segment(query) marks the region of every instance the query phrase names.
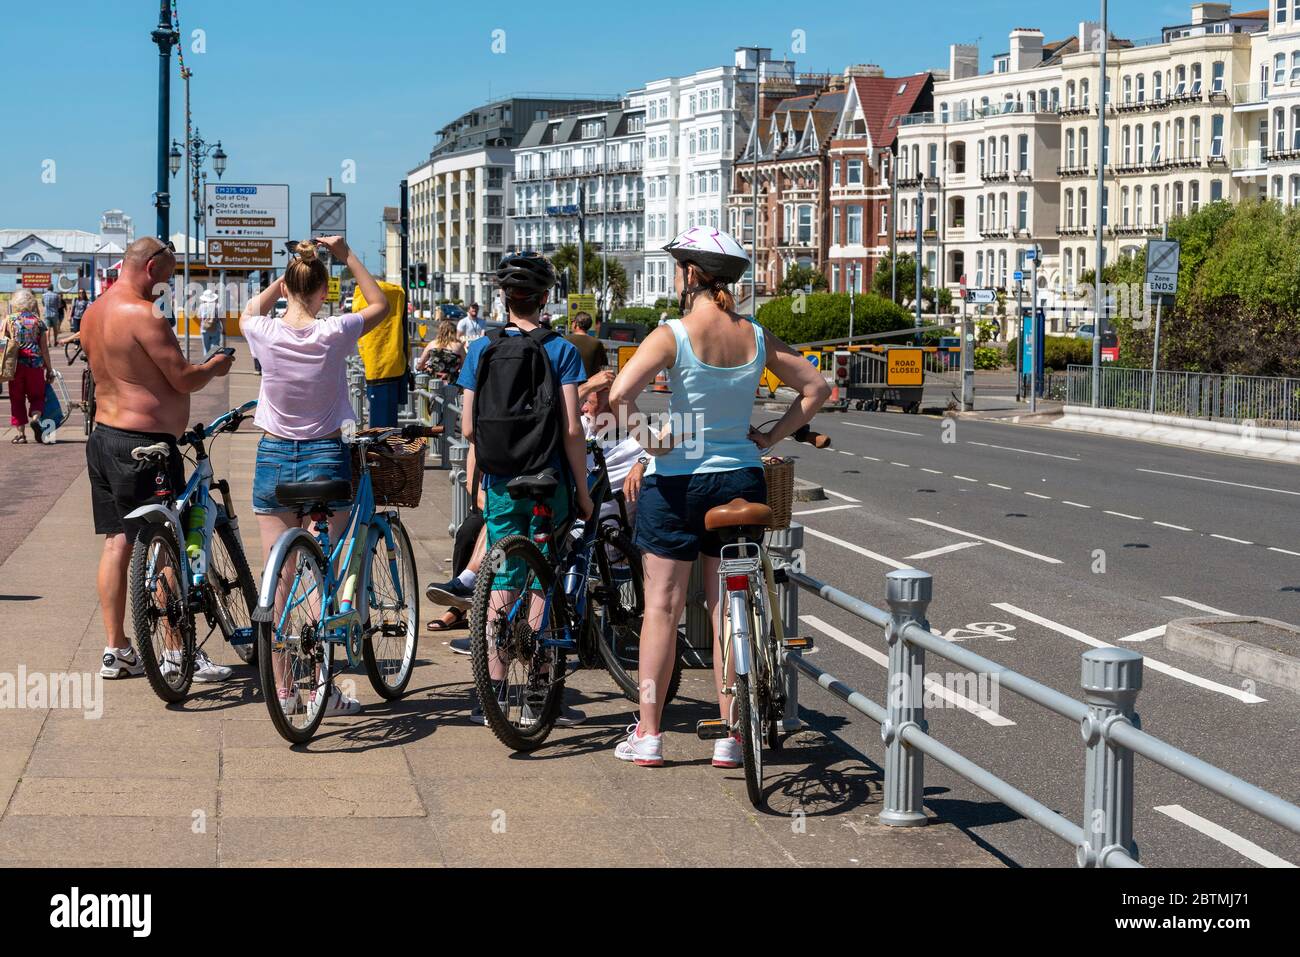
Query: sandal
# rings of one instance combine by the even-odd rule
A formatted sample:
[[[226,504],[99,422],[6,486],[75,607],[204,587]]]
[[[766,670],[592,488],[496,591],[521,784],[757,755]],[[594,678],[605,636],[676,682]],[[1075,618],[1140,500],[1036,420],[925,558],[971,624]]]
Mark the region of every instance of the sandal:
[[[428,632],[440,632],[460,629],[467,626],[467,618],[464,611],[459,609],[449,609],[449,613],[454,615],[453,621],[449,623],[440,618],[430,620],[426,627]]]
[[[11,444],[27,444],[28,440],[24,432],[20,432],[11,439]]]

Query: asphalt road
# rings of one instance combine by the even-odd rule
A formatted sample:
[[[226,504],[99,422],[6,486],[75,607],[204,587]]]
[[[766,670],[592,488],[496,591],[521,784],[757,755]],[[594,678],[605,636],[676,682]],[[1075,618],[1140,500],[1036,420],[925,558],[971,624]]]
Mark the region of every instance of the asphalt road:
[[[847,413],[819,415],[815,427],[834,438],[830,451],[785,442],[780,453],[799,456],[798,475],[826,486],[829,501],[796,505],[797,520],[805,526],[808,574],[884,608],[884,575],[895,566],[919,567],[935,575],[931,628],[1049,686],[1079,698],[1080,654],[1098,642],[1135,648],[1148,657],[1138,707],[1144,729],[1291,801],[1300,800],[1300,694],[1250,683],[1207,662],[1164,650],[1157,628],[1171,620],[1215,610],[1300,622],[1300,471],[1296,467],[1089,435],[993,423],[890,414]],[[1300,864],[1300,839],[1139,757],[1135,832],[1144,863],[1155,865],[1235,866]],[[991,715],[952,706],[928,712],[931,730],[938,738],[1077,822],[1082,814],[1084,752],[1076,725],[1004,691]],[[927,765],[927,803],[1014,864],[1072,865],[1072,850],[939,765]],[[806,593],[801,598],[801,631],[818,639],[814,661],[878,701],[884,700],[886,671],[867,653],[885,650],[880,631]],[[801,702],[811,723],[831,726],[873,762],[884,764],[877,726],[806,682]],[[960,669],[932,656],[926,666],[940,675]]]

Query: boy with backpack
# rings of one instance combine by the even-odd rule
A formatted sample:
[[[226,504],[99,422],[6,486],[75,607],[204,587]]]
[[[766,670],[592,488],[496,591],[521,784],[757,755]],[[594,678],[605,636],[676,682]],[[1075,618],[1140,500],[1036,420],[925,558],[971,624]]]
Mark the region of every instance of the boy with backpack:
[[[580,355],[570,341],[540,326],[540,314],[557,279],[552,265],[540,254],[523,252],[506,255],[496,273],[507,314],[507,326],[470,342],[457,383],[463,388],[461,432],[470,443],[466,473],[481,476],[488,547],[508,535],[533,535],[536,521],[532,499],[513,499],[505,487],[512,478],[553,470],[561,481],[549,504],[556,529],[574,512],[585,520],[593,510],[586,480],[586,438],[580,418],[578,387],[587,381]],[[495,591],[517,592],[523,583],[499,578],[493,585]],[[505,679],[505,665],[495,658],[490,663],[491,676],[497,683]],[[571,725],[583,719],[581,713],[567,709],[558,723]],[[482,724],[481,705],[476,705],[471,717]],[[553,557],[552,546],[546,545],[547,557]]]

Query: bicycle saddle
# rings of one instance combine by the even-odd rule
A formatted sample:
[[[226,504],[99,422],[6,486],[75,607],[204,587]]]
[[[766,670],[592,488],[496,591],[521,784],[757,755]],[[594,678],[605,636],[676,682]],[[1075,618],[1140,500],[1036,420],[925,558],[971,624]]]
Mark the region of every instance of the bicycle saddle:
[[[559,486],[559,479],[554,469],[547,469],[534,475],[520,476],[509,481],[506,487],[512,498],[517,499],[530,498],[539,501],[548,500],[554,495]]]
[[[717,531],[728,528],[749,527],[769,527],[774,519],[771,508],[764,504],[749,502],[738,497],[730,503],[712,508],[705,515],[705,526],[707,531]]]
[[[280,504],[286,506],[295,506],[326,505],[331,502],[352,500],[352,489],[350,481],[341,479],[333,480],[322,480],[277,484],[275,491],[276,497]]]

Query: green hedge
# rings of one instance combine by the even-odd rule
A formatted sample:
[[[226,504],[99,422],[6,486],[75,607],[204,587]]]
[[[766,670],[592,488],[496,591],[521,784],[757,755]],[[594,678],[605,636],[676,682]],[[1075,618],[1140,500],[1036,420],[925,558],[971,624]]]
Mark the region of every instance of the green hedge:
[[[974,357],[974,367],[978,370],[997,370],[1002,367],[1004,359],[1002,350],[990,347],[980,347],[975,350]]]
[[[1059,336],[1047,336],[1044,359],[1044,369],[1063,370],[1069,365],[1090,364],[1092,355],[1092,339],[1074,338]],[[1020,341],[1018,337],[1010,340],[1005,351],[1007,361],[1013,368],[1016,363],[1017,352],[1020,347]]]
[[[779,297],[764,304],[758,309],[757,320],[777,337],[788,344],[796,345],[845,338],[849,335],[849,295],[845,293],[815,293],[803,297],[803,310],[794,312],[795,297]],[[893,302],[875,295],[855,296],[854,311],[854,336],[910,329],[914,321],[908,312]]]

